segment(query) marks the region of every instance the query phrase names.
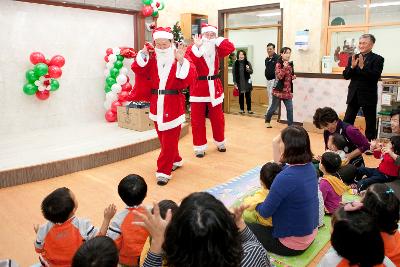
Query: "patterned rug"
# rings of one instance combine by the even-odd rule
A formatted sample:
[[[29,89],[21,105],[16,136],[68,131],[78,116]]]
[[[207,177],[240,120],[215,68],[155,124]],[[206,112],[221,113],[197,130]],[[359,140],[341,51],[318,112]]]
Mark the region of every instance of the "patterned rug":
[[[260,189],[259,174],[261,166],[258,166],[235,178],[226,183],[207,190],[207,191],[223,202],[228,207],[236,206],[240,204],[246,196],[252,195],[256,190]],[[312,244],[303,254],[299,256],[285,257],[269,253],[271,263],[275,266],[284,267],[292,266],[293,267],[300,267],[307,266],[323,248],[327,244],[330,239],[331,217],[325,215],[324,220],[325,225],[319,229],[317,237]]]

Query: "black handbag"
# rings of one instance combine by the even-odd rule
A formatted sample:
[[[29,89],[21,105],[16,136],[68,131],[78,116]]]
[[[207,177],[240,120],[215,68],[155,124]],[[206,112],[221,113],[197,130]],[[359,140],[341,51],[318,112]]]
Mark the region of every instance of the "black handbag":
[[[273,88],[278,91],[282,91],[284,87],[284,80],[280,80],[276,79],[275,82],[274,86]]]

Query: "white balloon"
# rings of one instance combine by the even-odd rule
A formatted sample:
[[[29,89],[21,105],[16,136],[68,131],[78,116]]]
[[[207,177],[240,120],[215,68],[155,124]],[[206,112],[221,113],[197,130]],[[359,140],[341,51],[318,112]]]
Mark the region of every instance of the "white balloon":
[[[121,50],[119,49],[121,48],[116,47],[114,48],[113,49],[113,54],[118,55],[119,55]]]
[[[38,90],[41,91],[47,90],[46,89],[46,87],[42,86],[38,86]]]
[[[43,83],[46,79],[44,76],[40,76],[39,79],[39,81]]]
[[[112,102],[107,100],[106,100],[103,105],[106,110],[110,109],[111,105]]]
[[[42,82],[38,80],[37,79],[34,83],[35,85],[39,87],[40,86],[42,85]]]
[[[112,91],[111,91],[107,93],[106,96],[106,101],[108,101],[112,103],[114,101],[118,99],[118,97],[116,93]]]
[[[121,74],[119,75],[118,75],[116,79],[117,83],[117,84],[122,85],[126,83],[127,82],[127,78],[126,75],[122,74]]]
[[[104,76],[107,77],[109,76],[110,72],[110,70],[109,69],[105,69],[104,72]]]
[[[120,70],[121,75],[122,74],[126,74],[125,75],[128,73],[128,69],[126,67],[122,67]]]
[[[49,84],[45,89],[49,91],[51,90],[51,86]]]
[[[108,56],[109,64],[110,62],[113,63],[117,60],[116,54],[111,54]]]
[[[114,84],[113,84],[111,88],[112,92],[116,93],[116,94],[120,92],[122,88],[120,84],[116,83]]]
[[[109,71],[112,67],[113,69],[114,64],[112,62],[108,62],[106,65],[106,66]]]

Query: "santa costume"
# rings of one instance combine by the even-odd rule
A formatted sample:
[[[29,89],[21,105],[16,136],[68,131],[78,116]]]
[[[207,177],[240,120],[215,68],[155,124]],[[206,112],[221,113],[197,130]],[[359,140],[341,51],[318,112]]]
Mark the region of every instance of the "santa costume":
[[[132,69],[139,80],[146,80],[150,86],[145,86],[141,88],[135,88],[135,94],[137,99],[143,99],[143,96],[150,95],[150,119],[154,121],[155,126],[161,146],[161,150],[157,162],[157,169],[156,176],[158,185],[166,185],[171,177],[171,171],[181,166],[183,162],[178,149],[178,143],[181,129],[181,125],[185,120],[185,98],[181,91],[192,84],[196,76],[196,71],[194,65],[188,59],[184,58],[182,64],[175,59],[175,50],[173,42],[173,36],[170,28],[157,27],[153,32],[153,39],[167,39],[171,41],[171,47],[164,49],[155,48],[155,53],[146,53],[141,50],[138,54],[135,61],[132,65]]]
[[[223,86],[220,80],[219,73],[219,69],[220,59],[227,56],[234,51],[234,44],[227,39],[222,37],[208,39],[203,34],[201,47],[194,44],[187,49],[187,53],[196,67],[198,77],[196,83],[190,89],[191,117],[191,121],[194,150],[197,157],[204,157],[207,146],[205,118],[207,106],[208,110],[208,115],[211,122],[214,142],[217,146],[219,152],[226,152],[224,130],[224,116],[222,106],[224,97]],[[203,23],[201,33],[213,32],[217,37],[217,28]]]

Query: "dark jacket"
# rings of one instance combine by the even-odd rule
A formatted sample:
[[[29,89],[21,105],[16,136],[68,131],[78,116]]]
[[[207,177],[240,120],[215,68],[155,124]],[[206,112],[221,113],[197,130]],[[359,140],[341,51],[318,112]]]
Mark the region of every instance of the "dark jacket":
[[[272,58],[267,57],[265,60],[265,76],[267,80],[271,80],[275,79],[275,66],[278,60],[279,57],[280,56],[275,53],[274,54],[272,57]]]
[[[240,64],[239,60],[236,60],[233,65],[232,72],[233,78],[233,82],[237,85],[240,92],[248,92],[252,90],[253,89],[252,87],[251,78],[250,76],[253,72],[252,66],[250,62],[246,60],[243,60],[244,72],[244,79],[243,83],[242,83],[241,78],[240,71]],[[246,70],[246,65],[248,65],[250,70]],[[244,89],[242,85],[243,84],[244,85]]]
[[[357,104],[362,105],[376,105],[378,100],[378,95],[377,84],[382,72],[384,63],[384,59],[383,57],[372,52],[369,52],[364,60],[364,66],[362,70],[357,66],[352,70],[351,65],[352,57],[349,57],[347,66],[343,72],[343,77],[347,80],[351,79],[348,89],[347,104],[351,103],[354,98],[358,100]],[[358,58],[358,55],[355,56]]]

